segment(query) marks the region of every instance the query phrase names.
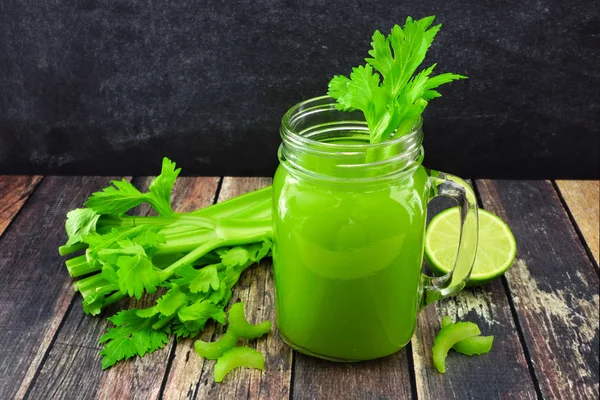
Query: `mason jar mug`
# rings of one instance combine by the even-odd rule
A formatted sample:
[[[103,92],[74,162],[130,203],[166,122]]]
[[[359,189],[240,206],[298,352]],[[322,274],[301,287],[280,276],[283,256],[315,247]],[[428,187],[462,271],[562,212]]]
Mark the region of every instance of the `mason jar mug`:
[[[339,361],[353,361],[373,359],[395,353],[408,343],[414,331],[418,312],[424,305],[463,289],[468,278],[476,255],[478,230],[477,205],[473,191],[462,179],[423,167],[422,125],[419,121],[409,134],[371,145],[367,125],[361,112],[344,112],[335,108],[335,99],[325,96],[298,103],[284,115],[281,128],[282,143],[278,152],[280,163],[273,181],[273,253],[277,324],[282,339],[296,350],[319,357]],[[456,262],[452,272],[445,276],[431,277],[422,273],[427,204],[434,197],[440,195],[455,198],[461,210],[461,237]]]

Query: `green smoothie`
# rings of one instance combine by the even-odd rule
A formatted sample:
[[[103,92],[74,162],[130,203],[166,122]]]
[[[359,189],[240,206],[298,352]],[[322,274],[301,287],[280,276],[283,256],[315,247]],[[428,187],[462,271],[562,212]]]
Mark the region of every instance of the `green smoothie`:
[[[389,355],[399,350],[408,343],[413,333],[421,297],[421,270],[427,199],[427,175],[423,167],[419,167],[412,173],[399,180],[380,184],[339,186],[296,178],[280,165],[274,177],[274,213],[275,225],[273,254],[277,309],[277,323],[280,334],[292,347],[321,357],[342,360],[365,360]]]

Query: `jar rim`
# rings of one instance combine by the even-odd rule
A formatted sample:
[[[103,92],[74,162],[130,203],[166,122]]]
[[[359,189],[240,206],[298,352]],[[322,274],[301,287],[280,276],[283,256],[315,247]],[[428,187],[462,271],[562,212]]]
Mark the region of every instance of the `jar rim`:
[[[377,143],[365,143],[345,144],[322,142],[304,136],[300,134],[292,127],[291,120],[292,116],[296,114],[301,114],[300,109],[312,103],[324,102],[317,106],[322,108],[326,106],[333,108],[336,101],[333,97],[326,95],[303,100],[291,107],[282,117],[282,130],[286,135],[290,135],[292,140],[297,142],[297,144],[303,144],[309,146],[317,145],[323,149],[330,149],[332,152],[341,151],[345,149],[352,150],[350,149],[372,150],[390,146],[398,145],[404,142],[409,142],[414,141],[416,136],[422,135],[422,128],[423,120],[421,115],[411,129],[409,133]],[[336,108],[335,111],[344,112]],[[329,100],[329,103],[324,103],[325,100]],[[363,119],[361,122],[367,123]]]

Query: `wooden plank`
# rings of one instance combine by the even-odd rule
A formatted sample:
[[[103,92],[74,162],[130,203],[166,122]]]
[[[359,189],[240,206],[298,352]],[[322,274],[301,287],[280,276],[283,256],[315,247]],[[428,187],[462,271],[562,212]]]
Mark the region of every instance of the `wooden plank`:
[[[31,196],[26,204],[0,240],[0,331],[0,399],[23,397],[59,327],[74,294],[69,277],[56,248],[65,242],[64,225],[66,212],[79,206],[93,191],[105,186],[107,178],[81,177],[46,177]]]
[[[467,288],[455,296],[442,300],[427,307],[421,312],[415,334],[412,339],[414,367],[418,397],[426,399],[443,398],[474,398],[533,399],[537,397],[533,382],[511,312],[503,281],[499,279],[479,288]],[[484,335],[495,335],[493,351],[485,355],[470,357],[451,351],[446,362],[447,370],[445,374],[439,374],[433,365],[431,352],[435,335],[439,332],[441,318],[447,314],[454,320],[476,322]],[[457,205],[452,200],[445,198],[436,198],[428,209],[428,219],[445,208]]]
[[[14,176],[0,175],[0,238],[29,196],[35,189],[42,178],[41,176]]]
[[[512,268],[506,273],[506,277],[522,333],[529,352],[541,393],[546,398],[585,399],[597,399],[599,389],[598,362],[599,302],[598,289],[599,279],[552,184],[548,181],[499,181],[482,180],[476,182],[485,208],[499,215],[511,228],[516,238],[518,249],[516,261]]]
[[[291,368],[291,349],[282,342],[275,328],[268,336],[248,345],[256,348],[265,355],[266,366],[264,372],[248,369],[239,369],[231,373],[222,384],[215,383],[213,379],[214,361],[204,360],[195,354],[192,340],[181,340],[175,348],[175,355],[163,395],[163,399],[201,398],[229,399],[246,398],[259,398],[280,399],[289,397]],[[259,265],[252,267],[244,273],[239,283],[235,286],[232,301],[242,300],[245,304],[249,320],[254,322],[269,319],[275,322],[274,305],[274,296],[270,262],[264,262]],[[222,201],[249,191],[269,185],[272,180],[265,178],[233,178],[225,177],[218,201]],[[212,340],[221,334],[222,330],[215,331],[214,325],[208,325],[201,336],[202,340]]]
[[[582,234],[591,253],[595,259],[596,265],[600,264],[600,181],[586,181],[558,180],[556,182],[561,194],[565,201]]]
[[[443,300],[426,308],[421,313],[415,334],[412,341],[417,392],[419,398],[429,399],[438,398],[492,398],[515,399],[536,399],[536,392],[516,330],[502,282],[498,280],[482,288],[466,289],[454,297]],[[446,315],[452,316],[453,320],[470,321],[476,323],[480,328],[483,335],[495,335],[493,351],[485,355],[470,357],[451,351],[446,361],[447,370],[445,374],[439,374],[432,364],[431,350],[435,336],[439,331],[441,318]]]
[[[83,314],[80,297],[69,313],[43,366],[29,393],[29,398],[62,399],[66,392],[77,398],[96,398],[105,399],[126,398],[153,399],[158,397],[163,377],[166,372],[169,357],[174,341],[169,342],[164,348],[142,358],[137,357],[118,364],[106,371],[101,371],[98,340],[110,325],[105,317],[123,308],[146,307],[154,303],[156,296],[145,296],[139,301],[132,299],[125,300],[97,318]],[[177,180],[173,190],[172,204],[175,210],[185,212],[208,206],[214,201],[219,179],[214,177],[198,178],[188,178],[182,177]],[[135,186],[146,190],[153,178],[140,178],[134,180]],[[145,204],[135,211],[137,215],[156,214]]]

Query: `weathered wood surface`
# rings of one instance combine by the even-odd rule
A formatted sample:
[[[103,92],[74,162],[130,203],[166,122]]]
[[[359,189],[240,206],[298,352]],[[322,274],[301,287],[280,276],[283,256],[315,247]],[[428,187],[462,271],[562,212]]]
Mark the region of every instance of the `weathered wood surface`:
[[[600,181],[580,181],[558,180],[556,183],[570,211],[588,247],[596,262],[596,267],[600,262]]]
[[[42,178],[41,176],[12,176],[0,175],[0,238],[10,223],[21,208],[29,196],[35,189]]]
[[[334,399],[342,397],[353,399],[403,399],[412,397],[412,387],[410,365],[408,360],[410,347],[409,345],[397,353],[391,356],[376,360],[353,363],[339,363],[318,359],[294,351],[294,366],[293,399],[311,400],[316,399]]]
[[[0,272],[3,278],[0,290],[0,398],[145,398],[374,398],[564,398],[598,398],[598,343],[599,319],[598,276],[584,243],[593,257],[598,222],[594,215],[593,185],[558,181],[557,185],[568,211],[550,182],[477,181],[484,207],[502,217],[512,228],[518,243],[517,261],[504,278],[478,289],[468,289],[455,297],[430,306],[421,313],[412,345],[391,357],[364,363],[337,364],[294,353],[278,338],[275,328],[267,338],[251,343],[266,355],[266,372],[241,369],[229,375],[223,384],[212,383],[214,361],[204,361],[193,352],[192,341],[170,342],[164,349],[142,358],[120,363],[109,371],[101,372],[97,341],[108,325],[104,318],[85,316],[56,248],[64,242],[64,218],[67,211],[78,206],[95,190],[107,186],[108,177],[35,177],[12,177],[17,183],[0,179]],[[492,353],[474,358],[451,353],[447,361],[448,372],[441,376],[432,367],[430,349],[443,314],[478,323],[484,333],[497,335]],[[246,302],[250,320],[275,319],[271,262],[248,269],[234,292],[234,299]],[[181,178],[175,189],[174,203],[179,210],[186,211],[212,203],[219,178]],[[223,178],[219,201],[270,184],[267,178]],[[219,334],[212,325],[203,334],[205,340],[215,339]],[[147,186],[149,179],[137,178],[136,185]],[[137,210],[142,215],[149,213],[148,207]],[[130,301],[123,304],[128,307],[138,303]]]
[[[599,315],[598,276],[569,219],[552,184],[547,181],[497,181],[481,180],[476,182],[485,208],[499,215],[511,228],[516,238],[518,250],[515,265],[505,274],[517,316],[517,322],[522,332],[540,390],[544,398],[587,399],[597,399],[599,391],[598,363]]]
[[[503,281],[499,279],[479,288],[466,288],[457,295],[427,306],[420,314],[415,334],[412,340],[416,387],[419,398],[426,399],[444,398],[473,399],[478,398],[533,399],[537,397],[522,346],[517,333]],[[451,351],[446,361],[447,371],[442,375],[433,367],[431,350],[435,336],[441,327],[441,318],[447,314],[455,321],[471,321],[479,326],[483,335],[495,335],[493,350],[488,354],[470,357]],[[439,198],[430,203],[428,219],[445,208],[457,205],[451,199]]]
[[[27,203],[0,239],[0,334],[0,399],[22,398],[52,343],[74,294],[69,276],[57,249],[65,242],[64,226],[66,211],[78,207],[94,191],[104,186],[108,178],[86,177],[46,177],[30,197]]]
[[[169,374],[163,397],[167,399],[202,399],[206,398],[227,399],[249,398],[282,399],[289,397],[290,386],[292,351],[280,340],[275,327],[269,335],[256,341],[251,341],[249,346],[256,348],[265,355],[266,364],[264,372],[250,369],[237,369],[228,376],[222,384],[215,383],[213,379],[214,361],[205,360],[195,354],[192,340],[183,340],[176,344],[175,354]],[[274,305],[274,292],[272,280],[271,261],[254,266],[245,271],[238,283],[234,288],[232,301],[242,300],[245,304],[248,317],[252,323],[268,319],[275,322]],[[225,177],[218,200],[223,201],[247,192],[261,188],[270,184],[270,178],[235,178]],[[204,340],[217,340],[223,329],[217,329],[211,324],[200,337]]]
[[[77,398],[89,398],[112,399],[121,398],[154,399],[159,397],[163,376],[167,373],[168,360],[174,344],[173,339],[162,349],[141,358],[137,357],[120,363],[105,371],[101,371],[98,341],[110,324],[105,318],[122,308],[147,307],[154,303],[157,294],[150,296],[146,296],[139,301],[135,299],[127,299],[96,317],[85,315],[81,306],[80,295],[66,317],[64,324],[42,368],[29,393],[31,399],[64,399],[64,393],[77,393]],[[214,202],[219,178],[206,177],[204,178],[179,178],[174,187],[172,202],[174,210],[185,212],[208,206]],[[133,182],[136,187],[146,191],[153,178],[136,178]],[[147,205],[142,205],[133,214],[138,215],[154,215],[154,211]]]

